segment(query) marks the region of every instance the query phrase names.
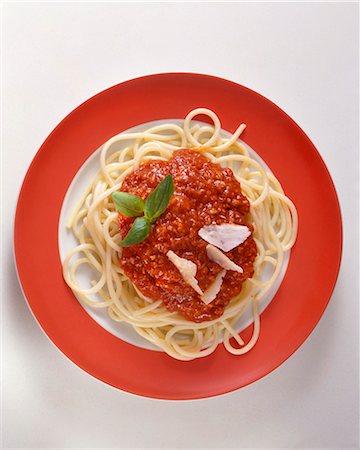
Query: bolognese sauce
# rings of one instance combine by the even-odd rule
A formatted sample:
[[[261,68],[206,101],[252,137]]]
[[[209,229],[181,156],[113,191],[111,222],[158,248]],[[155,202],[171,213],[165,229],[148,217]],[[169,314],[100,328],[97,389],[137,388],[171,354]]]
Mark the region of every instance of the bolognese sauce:
[[[240,293],[244,281],[252,276],[254,271],[253,266],[257,252],[255,242],[251,234],[243,243],[226,254],[232,261],[243,269],[243,273],[227,271],[217,297],[207,306],[198,294],[186,283],[178,270],[166,255],[170,249],[180,257],[194,262],[197,266],[197,278],[200,288],[204,291],[212,284],[222,268],[208,258],[206,250],[207,243],[197,234],[204,225],[229,223],[248,226],[252,232],[252,226],[246,223],[246,217],[250,207],[248,199],[242,194],[240,185],[231,170],[211,162],[199,152],[189,149],[174,150],[173,157],[167,161],[150,161],[142,164],[124,179],[121,190],[136,195],[145,199],[168,174],[172,175],[175,191],[165,212],[158,218],[149,235],[143,242],[123,248],[120,264],[125,273],[143,295],[154,301],[161,300],[166,308],[171,312],[176,311],[190,321],[201,322],[212,320],[220,317],[230,300]],[[119,213],[118,221],[121,238],[126,236],[134,220]]]

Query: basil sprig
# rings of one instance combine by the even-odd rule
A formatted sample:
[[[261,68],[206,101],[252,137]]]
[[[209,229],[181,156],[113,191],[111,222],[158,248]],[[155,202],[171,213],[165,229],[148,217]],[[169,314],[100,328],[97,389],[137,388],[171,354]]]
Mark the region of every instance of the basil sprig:
[[[148,196],[145,201],[140,197],[124,192],[113,192],[112,197],[116,210],[127,217],[137,217],[131,227],[125,238],[118,245],[125,247],[140,243],[146,239],[150,232],[153,224],[163,214],[167,207],[174,192],[174,184],[170,173],[162,181]]]
[[[111,195],[116,208],[116,210],[127,217],[137,217],[143,214],[145,204],[144,200],[140,197],[124,192],[115,192]]]
[[[165,211],[172,196],[174,192],[174,186],[172,177],[169,173],[163,180],[148,196],[145,202],[144,213],[145,216],[152,225],[160,215]]]
[[[121,246],[126,247],[136,244],[141,242],[147,237],[151,230],[151,225],[145,217],[137,217],[135,220],[126,236],[120,243]]]

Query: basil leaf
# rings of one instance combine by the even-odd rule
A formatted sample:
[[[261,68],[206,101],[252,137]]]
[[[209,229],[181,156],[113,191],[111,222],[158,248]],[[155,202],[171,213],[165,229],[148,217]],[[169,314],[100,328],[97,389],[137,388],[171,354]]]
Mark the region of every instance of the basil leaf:
[[[146,198],[145,203],[144,213],[149,222],[152,223],[163,213],[168,205],[171,198],[174,192],[174,185],[171,174],[168,174],[149,196]]]
[[[135,217],[139,216],[143,213],[144,209],[144,200],[140,197],[124,192],[115,192],[112,194],[112,198],[115,205],[117,211],[127,217]]]
[[[125,247],[140,243],[140,242],[144,241],[149,234],[151,230],[151,225],[145,217],[138,217],[134,222],[126,236],[119,244],[120,246]]]

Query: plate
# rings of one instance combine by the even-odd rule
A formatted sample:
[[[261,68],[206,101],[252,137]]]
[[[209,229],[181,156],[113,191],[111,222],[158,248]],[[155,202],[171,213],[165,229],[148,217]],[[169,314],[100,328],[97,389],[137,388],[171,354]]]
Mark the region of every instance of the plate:
[[[232,391],[253,382],[271,372],[289,357],[306,339],[318,322],[327,305],[335,285],[341,259],[342,231],[340,210],[335,189],[328,171],[319,154],[309,139],[293,120],[274,104],[257,93],[230,81],[206,75],[185,73],[171,73],[146,76],[119,84],[92,97],[67,116],[48,137],[34,158],[23,182],[16,211],[14,236],[15,256],[19,279],[30,308],[41,327],[57,347],[72,361],[91,375],[119,389],[142,396],[165,399],[192,399],[209,397]],[[265,162],[282,184],[286,193],[296,205],[300,217],[297,242],[292,250],[287,270],[277,293],[261,316],[261,331],[259,341],[249,353],[241,356],[230,355],[221,344],[212,355],[195,361],[185,362],[174,360],[164,353],[132,345],[103,328],[85,311],[63,280],[58,241],[58,229],[63,202],[75,175],[91,155],[113,135],[144,123],[172,118],[183,119],[188,112],[197,107],[206,107],[215,111],[221,120],[223,129],[233,133],[240,122],[248,124],[242,138]],[[251,325],[242,334],[245,338],[251,335]]]

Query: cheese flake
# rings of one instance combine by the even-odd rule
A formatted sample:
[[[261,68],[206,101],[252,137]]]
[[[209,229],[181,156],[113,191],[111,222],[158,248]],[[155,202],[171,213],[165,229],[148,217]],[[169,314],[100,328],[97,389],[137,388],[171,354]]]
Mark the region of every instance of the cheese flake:
[[[206,248],[207,254],[209,259],[214,262],[220,266],[224,269],[238,272],[239,273],[243,273],[243,269],[231,260],[223,253],[217,248],[211,244],[208,244]]]
[[[216,297],[220,290],[222,285],[223,279],[226,273],[226,270],[222,270],[216,277],[214,281],[204,293],[201,297],[201,300],[207,305],[211,303]]]
[[[212,224],[214,225],[207,225],[201,228],[198,233],[200,237],[209,243],[217,247],[226,252],[230,251],[241,244],[249,237],[251,233],[250,229],[246,226],[233,224],[224,224],[218,225]]]
[[[174,253],[171,249],[166,254],[169,259],[176,267],[179,271],[185,282],[189,285],[201,296],[204,294],[198,284],[198,282],[195,277],[197,272],[197,265],[191,261],[180,257]]]

